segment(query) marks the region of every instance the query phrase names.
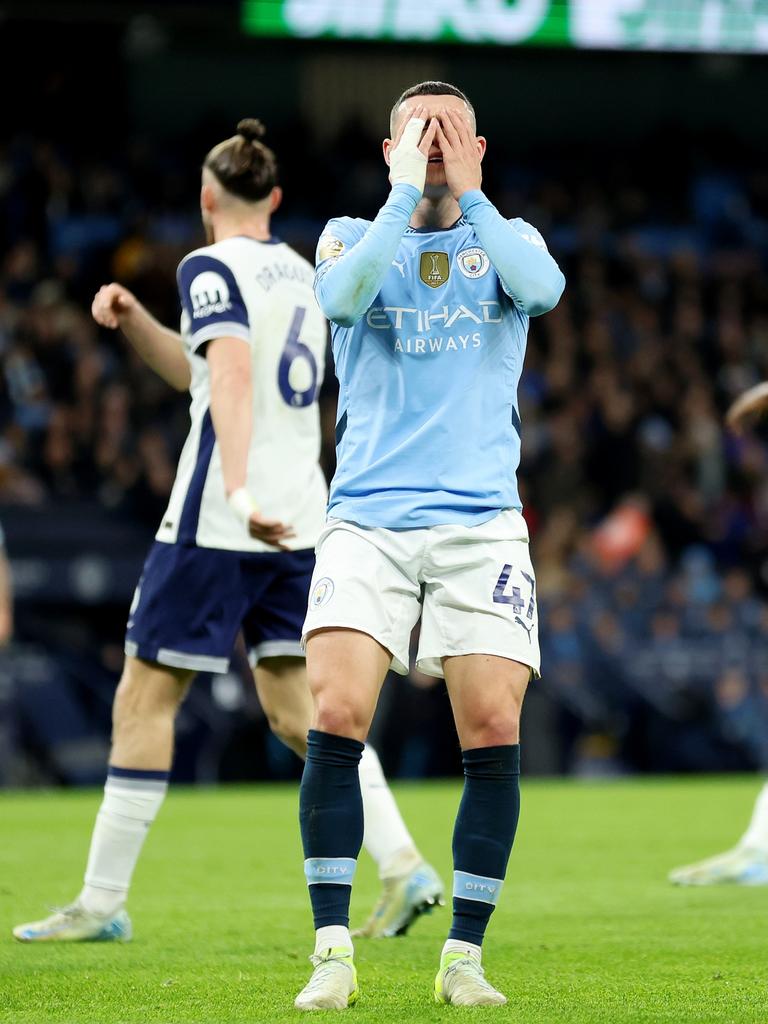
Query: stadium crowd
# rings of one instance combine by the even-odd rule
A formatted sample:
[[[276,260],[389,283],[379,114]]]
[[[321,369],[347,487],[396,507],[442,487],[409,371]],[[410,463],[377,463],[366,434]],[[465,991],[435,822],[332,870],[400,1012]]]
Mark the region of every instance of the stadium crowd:
[[[511,153],[496,155],[487,190],[507,216],[522,215],[541,229],[569,282],[559,308],[532,328],[520,399],[523,434],[522,486],[538,576],[545,689],[558,705],[559,766],[564,771],[680,770],[764,767],[768,759],[768,449],[758,433],[738,438],[723,431],[723,411],[738,393],[768,375],[768,175],[699,159],[661,170],[620,159],[599,174],[585,154],[574,154],[567,169],[541,154],[523,166]],[[88,313],[93,292],[106,280],[119,280],[167,324],[178,321],[175,268],[182,256],[202,241],[197,206],[198,137],[220,138],[221,126],[163,149],[135,138],[118,155],[73,153],[42,138],[16,137],[0,153],[0,361],[0,504],[55,507],[88,500],[153,531],[163,511],[187,424],[186,403],[140,363],[120,335],[98,330]],[[386,194],[377,141],[353,124],[333,144],[309,155],[315,176],[308,189],[294,150],[295,126],[267,139],[282,158],[286,200],[277,231],[309,258],[326,218],[342,211],[371,216]],[[321,395],[325,471],[332,473],[336,389],[330,372]],[[401,730],[392,771],[437,771],[437,766],[407,743],[415,728]],[[423,717],[427,696],[414,698],[413,722]],[[413,693],[427,694],[427,681],[413,674]]]

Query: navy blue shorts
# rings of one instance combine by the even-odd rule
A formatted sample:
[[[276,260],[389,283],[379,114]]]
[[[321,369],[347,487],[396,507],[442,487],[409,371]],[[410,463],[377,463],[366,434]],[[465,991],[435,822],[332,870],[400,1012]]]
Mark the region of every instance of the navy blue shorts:
[[[238,631],[242,628],[252,666],[262,658],[274,656],[304,656],[300,643],[315,555],[311,549],[290,552],[246,553],[157,542],[150,549],[130,610],[125,643],[125,654],[166,665],[216,673],[227,671]]]

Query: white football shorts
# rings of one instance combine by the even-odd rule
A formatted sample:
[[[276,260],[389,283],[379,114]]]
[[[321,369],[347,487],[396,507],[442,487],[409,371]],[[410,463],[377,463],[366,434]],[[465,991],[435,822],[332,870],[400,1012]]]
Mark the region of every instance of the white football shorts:
[[[520,512],[507,510],[479,526],[451,525],[405,530],[363,527],[337,519],[329,519],[318,541],[307,614],[303,628],[303,642],[316,629],[335,627],[354,629],[369,634],[392,653],[392,670],[407,675],[411,631],[422,615],[416,667],[424,673],[442,678],[442,657],[483,653],[508,658],[529,666],[535,676],[539,676],[540,660],[535,579],[530,557],[527,526]]]

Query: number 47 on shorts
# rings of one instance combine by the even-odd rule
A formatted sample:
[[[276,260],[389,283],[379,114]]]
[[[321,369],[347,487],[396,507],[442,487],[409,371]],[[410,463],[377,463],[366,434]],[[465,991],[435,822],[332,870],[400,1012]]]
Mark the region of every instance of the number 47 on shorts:
[[[520,571],[520,575],[530,586],[530,595],[528,601],[523,597],[521,587],[513,585],[509,587],[509,580],[515,568],[510,564],[505,564],[496,583],[493,594],[493,603],[510,604],[515,615],[522,615],[527,606],[526,616],[529,620],[533,620],[535,611],[535,580],[524,571]]]

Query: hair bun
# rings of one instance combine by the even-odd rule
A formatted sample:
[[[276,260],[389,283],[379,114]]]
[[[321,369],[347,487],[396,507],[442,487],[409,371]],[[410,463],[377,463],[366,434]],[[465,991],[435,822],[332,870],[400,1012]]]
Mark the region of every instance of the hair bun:
[[[246,118],[239,121],[237,125],[237,133],[243,137],[249,142],[254,142],[264,137],[266,130],[264,125],[260,120],[253,118]]]

